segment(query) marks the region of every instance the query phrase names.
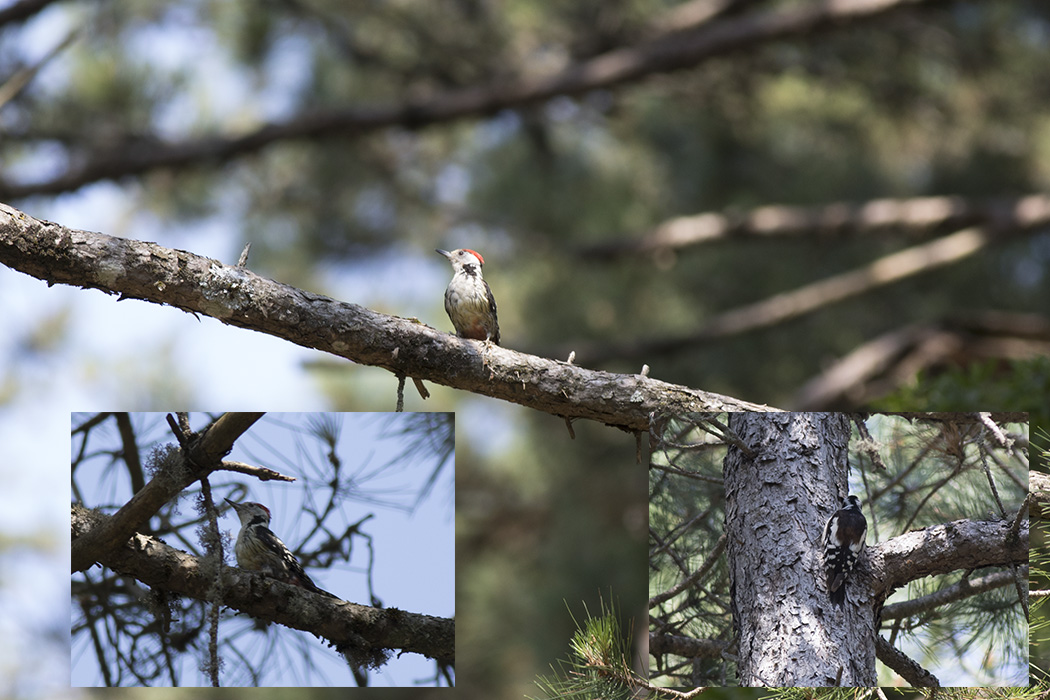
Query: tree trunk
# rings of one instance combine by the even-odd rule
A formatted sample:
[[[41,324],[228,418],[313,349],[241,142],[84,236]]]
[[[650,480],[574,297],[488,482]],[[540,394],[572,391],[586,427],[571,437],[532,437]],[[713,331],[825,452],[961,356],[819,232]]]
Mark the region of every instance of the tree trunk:
[[[738,648],[740,685],[774,687],[875,686],[874,620],[870,596],[850,585],[845,606],[840,608],[830,603],[824,582],[821,537],[824,523],[847,493],[847,447],[851,431],[847,415],[838,413],[802,413],[780,414],[732,413],[730,428],[754,454],[750,456],[736,446],[730,446],[725,459],[726,526],[733,615]]]

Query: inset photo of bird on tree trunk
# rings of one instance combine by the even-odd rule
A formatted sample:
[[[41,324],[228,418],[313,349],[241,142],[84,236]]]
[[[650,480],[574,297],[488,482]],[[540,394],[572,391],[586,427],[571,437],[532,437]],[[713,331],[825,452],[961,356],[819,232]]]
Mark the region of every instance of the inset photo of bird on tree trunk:
[[[71,454],[72,686],[452,686],[455,674],[455,562],[454,551],[455,433],[452,413],[84,413],[73,413]]]
[[[767,413],[675,414],[654,419],[650,435],[649,682],[657,687],[756,686],[771,688],[854,686],[1028,686],[1029,423],[1024,413]]]

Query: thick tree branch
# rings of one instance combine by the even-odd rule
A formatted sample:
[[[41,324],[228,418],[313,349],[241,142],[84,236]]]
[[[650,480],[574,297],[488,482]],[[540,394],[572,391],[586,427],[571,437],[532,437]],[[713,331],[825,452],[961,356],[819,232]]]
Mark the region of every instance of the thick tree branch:
[[[557,96],[576,95],[597,89],[607,88],[656,74],[692,67],[704,60],[779,39],[802,36],[817,31],[838,28],[903,7],[931,4],[937,0],[836,0],[832,2],[808,3],[730,18],[692,31],[667,33],[630,47],[616,49],[581,63],[570,65],[554,75],[524,78],[516,82],[475,87],[438,94],[424,100],[397,105],[349,108],[301,114],[285,122],[269,124],[235,138],[215,137],[177,143],[137,142],[123,150],[112,150],[67,171],[52,180],[23,184],[0,181],[0,199],[12,200],[35,194],[52,194],[69,191],[95,181],[142,174],[159,168],[177,168],[224,161],[256,151],[280,140],[319,138],[334,135],[356,137],[390,126],[417,128],[458,119],[479,117],[540,102]]]
[[[0,263],[53,284],[69,284],[168,305],[215,318],[224,323],[263,332],[362,364],[385,368],[390,372],[498,398],[566,418],[584,418],[635,431],[648,431],[650,414],[737,411],[769,411],[768,407],[658,381],[645,376],[600,372],[495,346],[483,349],[482,344],[444,333],[412,319],[390,316],[268,280],[242,268],[154,244],[77,230],[38,220],[0,203]]]
[[[875,590],[880,598],[911,581],[931,575],[990,566],[1027,565],[1028,561],[1029,529],[1027,521],[1022,525],[1016,538],[1009,537],[1010,520],[994,521],[959,520],[900,535],[869,549],[869,555]]]
[[[296,629],[308,631],[338,643],[348,640],[363,640],[375,649],[397,649],[420,654],[449,663],[454,663],[455,622],[450,620],[392,609],[379,609],[329,598],[255,574],[234,569],[223,571],[224,604],[234,609]],[[136,534],[114,550],[105,552],[99,562],[114,571],[132,576],[150,586],[207,602],[212,579],[201,572],[201,560],[149,536]],[[97,528],[106,526],[108,516],[92,513],[81,507],[74,507],[72,514],[72,540],[74,544]]]

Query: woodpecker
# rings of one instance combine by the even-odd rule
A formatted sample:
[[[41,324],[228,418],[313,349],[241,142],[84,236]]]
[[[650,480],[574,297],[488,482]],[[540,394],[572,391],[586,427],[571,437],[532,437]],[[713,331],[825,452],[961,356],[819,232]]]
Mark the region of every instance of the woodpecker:
[[[224,499],[234,508],[241,522],[241,528],[234,547],[238,565],[244,569],[261,572],[283,582],[299,586],[316,593],[336,598],[336,596],[317,587],[306,573],[298,560],[282,541],[268,528],[271,517],[269,509],[261,504],[250,502],[240,504]]]
[[[829,518],[824,528],[822,539],[824,550],[824,563],[829,599],[840,607],[845,602],[845,583],[865,545],[866,531],[866,520],[860,508],[858,496],[850,495],[842,502],[842,507]]]
[[[481,269],[484,263],[482,256],[474,250],[466,249],[458,249],[450,252],[436,248],[436,252],[447,258],[453,267],[454,275],[446,289],[444,300],[445,309],[460,337],[489,341],[499,346],[500,340],[496,303],[490,288],[483,278]]]

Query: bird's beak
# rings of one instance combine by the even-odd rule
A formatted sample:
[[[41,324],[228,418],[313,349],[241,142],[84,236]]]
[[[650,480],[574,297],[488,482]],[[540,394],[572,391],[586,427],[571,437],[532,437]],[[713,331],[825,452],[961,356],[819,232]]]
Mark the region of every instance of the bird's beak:
[[[451,253],[448,251],[440,249],[435,249],[435,251],[448,259],[451,259]]]

